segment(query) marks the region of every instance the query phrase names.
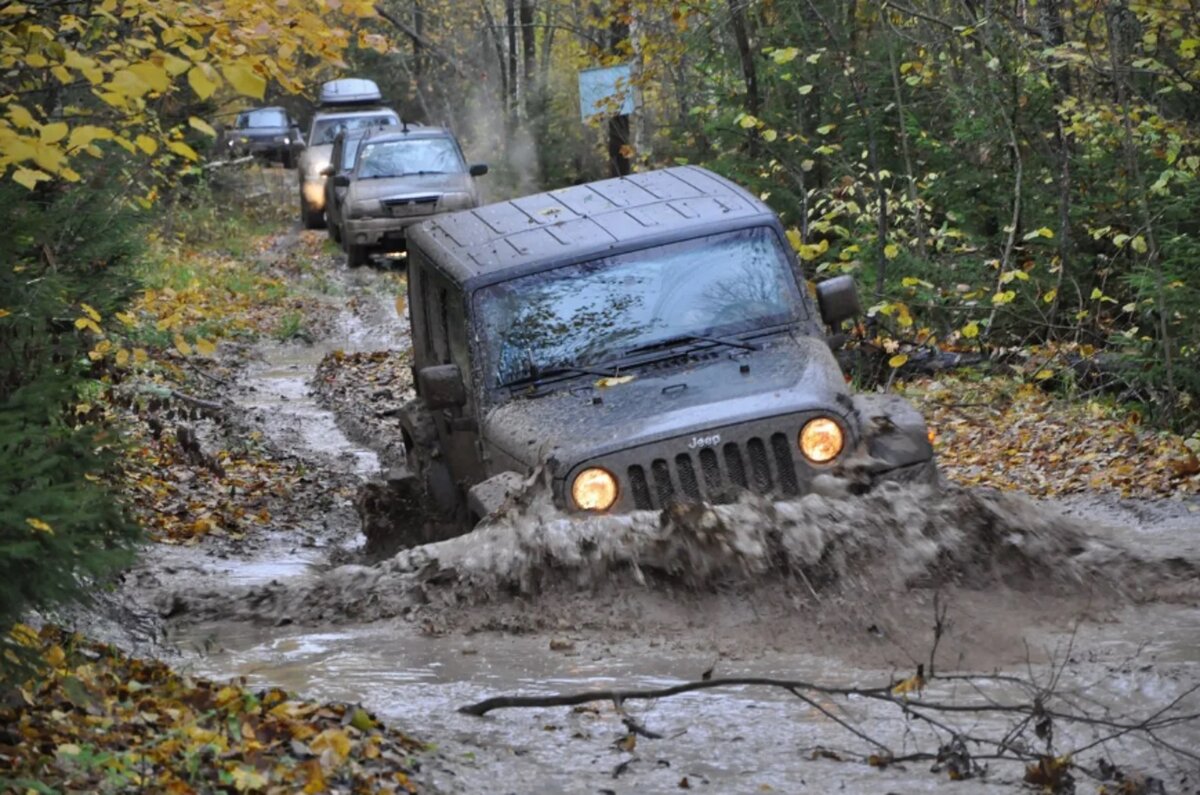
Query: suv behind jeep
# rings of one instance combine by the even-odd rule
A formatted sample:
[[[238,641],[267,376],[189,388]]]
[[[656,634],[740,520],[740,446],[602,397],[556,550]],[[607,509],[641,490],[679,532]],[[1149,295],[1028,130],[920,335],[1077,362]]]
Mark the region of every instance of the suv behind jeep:
[[[814,301],[778,218],[754,196],[715,174],[690,166],[595,182],[436,217],[408,231],[408,278],[416,398],[404,406],[400,420],[409,466],[438,514],[468,526],[497,510],[527,477],[543,466],[558,507],[569,512],[617,512],[665,508],[679,501],[729,502],[748,491],[776,498],[805,494],[816,476],[852,460],[864,489],[881,479],[932,480],[937,474],[923,418],[897,396],[851,394],[825,334],[859,311],[853,281],[844,275],[818,284]]]

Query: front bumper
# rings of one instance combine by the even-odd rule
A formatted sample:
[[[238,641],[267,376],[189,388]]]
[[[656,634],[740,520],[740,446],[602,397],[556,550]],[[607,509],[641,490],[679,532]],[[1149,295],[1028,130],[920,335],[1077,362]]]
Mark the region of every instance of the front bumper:
[[[404,242],[407,227],[428,219],[432,215],[423,215],[406,218],[343,218],[342,226],[343,244],[350,245],[372,247],[383,245],[389,242]]]

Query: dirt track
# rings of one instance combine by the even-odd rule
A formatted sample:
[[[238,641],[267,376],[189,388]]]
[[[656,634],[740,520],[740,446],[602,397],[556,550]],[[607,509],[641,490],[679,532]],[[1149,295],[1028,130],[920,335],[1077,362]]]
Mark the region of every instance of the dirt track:
[[[771,505],[736,506],[720,513],[725,534],[706,546],[678,533],[664,538],[655,516],[590,526],[588,545],[575,530],[533,510],[458,540],[375,564],[363,557],[354,502],[357,485],[401,463],[392,411],[408,390],[405,325],[396,314],[397,280],[377,269],[350,270],[328,255],[328,312],[313,343],[260,343],[249,350],[230,350],[225,364],[233,375],[228,417],[199,426],[206,445],[257,433],[272,457],[300,462],[309,486],[288,491],[279,521],[241,539],[209,539],[197,546],[157,546],[128,578],[122,604],[140,614],[164,617],[168,643],[194,671],[298,689],[312,696],[360,701],[440,749],[425,767],[429,782],[452,792],[666,792],[686,785],[716,792],[937,790],[956,786],[924,760],[879,769],[853,759],[873,749],[821,711],[786,693],[739,688],[626,707],[662,739],[623,740],[630,732],[614,707],[521,709],[472,719],[454,708],[491,695],[659,685],[693,679],[714,666],[717,676],[771,676],[850,686],[875,686],[908,676],[931,656],[935,596],[949,610],[935,660],[940,671],[1001,671],[1046,681],[1057,671],[1056,694],[1091,714],[1127,717],[1151,713],[1179,697],[1181,712],[1199,712],[1200,617],[1194,564],[1200,560],[1200,504],[1076,498],[1061,506],[957,490],[937,498],[902,490],[857,503],[816,496],[793,508],[787,533]],[[948,733],[902,717],[895,707],[852,700],[827,705],[843,720],[899,752],[936,751]],[[1171,792],[1196,792],[1200,782],[1179,772],[1191,762],[1128,738],[1107,743],[1084,754],[1089,767],[1103,753],[1119,765],[1163,775]],[[1014,698],[1003,686],[977,693],[965,684],[933,683],[924,697],[943,701]],[[1020,763],[995,762],[971,791],[1013,791],[1024,773]],[[1016,721],[1005,714],[978,714],[954,725],[973,736],[1002,736]],[[1056,739],[1060,750],[1087,745],[1098,730],[1064,725]],[[1200,728],[1193,720],[1162,735],[1184,749],[1198,747]],[[611,554],[584,560],[579,551],[599,540]]]

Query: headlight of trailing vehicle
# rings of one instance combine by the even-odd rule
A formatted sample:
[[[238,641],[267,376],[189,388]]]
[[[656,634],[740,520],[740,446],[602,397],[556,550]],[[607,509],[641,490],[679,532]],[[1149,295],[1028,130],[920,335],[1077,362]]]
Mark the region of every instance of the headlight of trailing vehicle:
[[[842,451],[844,444],[844,434],[839,424],[830,418],[820,417],[811,420],[806,423],[799,434],[798,441],[799,447],[806,458],[815,463],[827,463],[836,457]]]
[[[582,470],[575,478],[571,487],[572,498],[579,508],[592,511],[604,511],[608,509],[616,502],[618,495],[618,488],[616,479],[611,473],[604,469],[595,467]]]

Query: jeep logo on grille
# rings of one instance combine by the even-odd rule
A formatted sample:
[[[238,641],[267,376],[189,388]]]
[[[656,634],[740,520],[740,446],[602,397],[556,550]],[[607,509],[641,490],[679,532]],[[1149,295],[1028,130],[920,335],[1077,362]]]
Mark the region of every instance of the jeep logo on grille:
[[[719,444],[722,437],[718,434],[708,436],[701,436],[693,437],[688,446],[691,449],[695,449],[715,446]]]

